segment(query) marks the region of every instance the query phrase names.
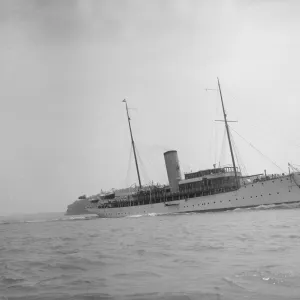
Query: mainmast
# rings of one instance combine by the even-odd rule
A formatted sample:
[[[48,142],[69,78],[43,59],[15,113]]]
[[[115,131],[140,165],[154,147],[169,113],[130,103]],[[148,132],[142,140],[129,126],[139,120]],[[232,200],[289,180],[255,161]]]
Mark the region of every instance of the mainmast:
[[[225,111],[223,99],[220,85],[219,78],[217,78],[218,80],[218,84],[220,96],[222,104],[223,113],[224,117],[225,125],[227,133],[228,140],[231,154],[232,161],[234,169],[235,177],[237,188],[239,187],[237,175],[235,164],[235,161],[233,153],[231,141],[230,136],[229,129],[227,121],[227,116]]]
[[[131,139],[134,155],[136,167],[138,178],[139,183],[139,187],[142,188],[140,176],[138,164],[136,154],[135,148],[135,144],[134,141],[131,127],[129,114],[126,99],[124,99],[123,102],[125,102],[126,106],[126,109],[128,121],[130,132]]]

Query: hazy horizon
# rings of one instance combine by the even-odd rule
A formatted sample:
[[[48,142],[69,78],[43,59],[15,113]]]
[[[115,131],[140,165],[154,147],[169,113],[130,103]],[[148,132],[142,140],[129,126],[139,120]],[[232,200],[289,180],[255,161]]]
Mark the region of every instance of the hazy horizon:
[[[265,168],[270,173],[282,173],[270,160],[286,172],[288,161],[300,165],[300,135],[297,124],[300,93],[297,74],[300,64],[299,17],[300,5],[297,1],[255,0],[170,1],[114,0],[107,1],[83,0],[40,1],[2,0],[0,4],[0,35],[1,87],[0,134],[2,138],[0,179],[1,185],[0,216],[15,213],[62,212],[82,194],[91,195],[113,188],[122,188],[137,182],[133,157],[130,153],[130,138],[123,98],[127,99],[130,110],[133,131],[139,155],[142,180],[145,185],[150,181],[167,183],[163,152],[174,149],[178,151],[182,172],[213,167],[214,163],[231,164],[227,142],[222,146],[225,125],[214,120],[223,118],[218,92],[204,90],[217,88],[217,76],[220,80],[228,118],[239,122],[230,124],[234,141],[238,149],[240,159],[250,173],[261,173]],[[251,145],[259,149],[269,160],[258,153]],[[252,144],[247,144],[235,131]]]

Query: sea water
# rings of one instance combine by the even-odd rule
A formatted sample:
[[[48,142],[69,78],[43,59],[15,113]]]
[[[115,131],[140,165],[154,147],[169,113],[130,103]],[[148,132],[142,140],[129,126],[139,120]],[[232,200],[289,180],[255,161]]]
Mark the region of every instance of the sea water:
[[[300,205],[282,205],[277,207],[271,206],[264,206],[253,209],[238,209],[234,211],[210,213],[167,215],[156,215],[128,217],[117,219],[100,219],[93,216],[66,217],[61,214],[26,216],[0,218],[0,299],[162,299],[219,299],[273,299],[300,299]]]

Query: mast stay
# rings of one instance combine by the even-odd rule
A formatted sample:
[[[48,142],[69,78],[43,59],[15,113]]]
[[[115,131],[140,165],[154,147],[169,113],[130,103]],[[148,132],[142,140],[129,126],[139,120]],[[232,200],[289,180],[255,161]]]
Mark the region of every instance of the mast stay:
[[[135,161],[135,162],[138,178],[140,190],[142,188],[140,176],[138,164],[136,154],[135,145],[132,132],[130,120],[131,120],[129,116],[128,107],[126,99],[125,99],[121,102],[125,102],[126,106],[126,110],[128,122],[130,131],[131,141],[133,149]]]

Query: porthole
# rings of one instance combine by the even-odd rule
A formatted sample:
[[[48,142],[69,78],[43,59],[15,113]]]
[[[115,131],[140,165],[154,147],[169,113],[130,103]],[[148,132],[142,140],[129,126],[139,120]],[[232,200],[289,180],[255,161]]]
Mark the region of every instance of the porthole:
[[[256,197],[257,199],[257,196]]]
[[[249,197],[252,198],[252,197],[253,196]]]
[[[269,195],[271,195],[270,192]]]
[[[276,193],[279,194],[279,192]]]

